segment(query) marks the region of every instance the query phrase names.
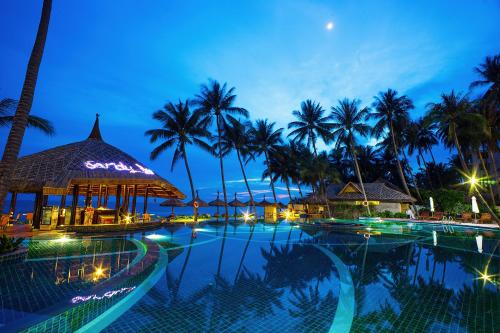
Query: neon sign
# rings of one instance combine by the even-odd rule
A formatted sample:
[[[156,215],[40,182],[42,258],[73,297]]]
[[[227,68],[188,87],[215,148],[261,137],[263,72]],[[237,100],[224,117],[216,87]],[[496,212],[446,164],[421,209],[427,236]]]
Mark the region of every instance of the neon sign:
[[[138,164],[135,164],[135,167],[126,165],[122,162],[114,163],[116,162],[107,163],[103,163],[92,161],[86,161],[84,164],[86,168],[91,170],[98,169],[104,169],[109,170],[107,169],[113,168],[117,171],[127,171],[132,174],[138,173],[142,173],[148,175],[154,175],[153,171]]]
[[[71,299],[71,303],[75,304],[89,301],[90,300],[100,300],[106,298],[110,298],[116,295],[124,293],[128,293],[135,289],[136,287],[134,286],[132,287],[127,287],[116,290],[113,290],[105,292],[102,296],[99,296],[95,294],[87,296],[76,296]]]

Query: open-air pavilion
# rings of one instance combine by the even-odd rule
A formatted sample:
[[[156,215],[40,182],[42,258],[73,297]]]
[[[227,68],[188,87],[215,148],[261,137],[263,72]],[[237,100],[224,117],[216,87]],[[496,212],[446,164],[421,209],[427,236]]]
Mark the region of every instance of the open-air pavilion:
[[[20,158],[16,163],[12,176],[10,188],[11,196],[10,212],[15,210],[17,193],[35,193],[35,202],[32,213],[27,214],[35,228],[51,229],[58,225],[89,225],[130,223],[149,220],[148,207],[148,197],[155,197],[170,199],[184,199],[185,195],[174,186],[131,156],[103,140],[99,127],[99,119],[98,114],[89,137],[85,140],[60,146]],[[47,206],[49,196],[60,196],[60,206]],[[137,197],[144,197],[144,202],[141,215],[137,206]],[[83,206],[79,204],[79,197],[85,197]],[[110,197],[115,197],[114,202],[110,205],[108,201]]]

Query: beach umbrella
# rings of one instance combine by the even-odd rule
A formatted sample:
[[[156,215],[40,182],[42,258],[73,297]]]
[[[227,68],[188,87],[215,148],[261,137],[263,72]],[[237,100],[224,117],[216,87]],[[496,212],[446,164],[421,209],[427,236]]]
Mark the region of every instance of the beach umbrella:
[[[434,201],[432,197],[429,197],[430,209],[430,210],[433,214],[434,210]]]
[[[190,201],[186,203],[186,206],[194,206],[196,203],[198,206],[199,207],[208,207],[208,204],[204,201],[201,198],[200,200],[199,194],[197,189],[195,199]]]
[[[209,202],[209,206],[216,207],[217,207],[217,214],[219,217],[219,207],[224,207],[225,205],[224,201],[220,199],[219,198],[219,191],[217,191],[217,197],[216,199]]]
[[[479,254],[480,253],[484,252],[483,251],[483,236],[481,235],[477,235],[476,238],[476,242]]]
[[[229,206],[234,207],[234,214],[236,218],[236,213],[237,207],[246,207],[246,203],[244,203],[238,200],[237,197],[237,193],[235,193],[234,196],[234,200],[228,203]]]
[[[263,200],[257,203],[256,205],[260,207],[266,207],[275,206],[275,204],[268,201],[266,201],[266,199],[265,194]]]
[[[174,215],[174,208],[177,207],[184,207],[187,205],[180,200],[175,198],[169,198],[171,199],[167,199],[161,203],[160,202],[160,206],[165,207],[171,207],[172,211],[172,215]]]
[[[478,214],[479,212],[479,210],[476,197],[474,196],[473,195],[471,199],[472,201],[472,211],[474,214]]]

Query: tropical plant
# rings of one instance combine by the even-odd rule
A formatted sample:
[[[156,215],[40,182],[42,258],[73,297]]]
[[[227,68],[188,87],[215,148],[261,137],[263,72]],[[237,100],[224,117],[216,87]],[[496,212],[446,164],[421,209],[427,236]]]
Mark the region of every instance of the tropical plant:
[[[400,153],[398,140],[396,136],[396,130],[398,134],[408,124],[409,118],[409,110],[414,108],[412,101],[405,95],[399,96],[396,90],[389,89],[385,92],[380,92],[379,95],[374,97],[375,99],[373,106],[375,111],[370,114],[369,118],[378,120],[372,129],[372,135],[377,139],[381,137],[388,131],[398,168],[398,172],[404,189],[407,194],[411,196],[399,157]]]
[[[368,202],[365,191],[361,174],[359,167],[355,148],[356,144],[356,140],[355,136],[359,135],[363,137],[367,136],[370,130],[370,126],[365,123],[365,121],[369,114],[369,109],[366,107],[360,110],[359,108],[360,100],[350,100],[346,98],[339,101],[337,106],[331,108],[332,111],[330,117],[332,121],[332,127],[333,131],[332,135],[336,138],[336,149],[344,145],[352,157],[352,158],[356,173],[364,198],[365,202]],[[365,205],[369,215],[370,211],[369,205]]]
[[[252,141],[255,148],[255,152],[259,155],[264,155],[267,169],[270,175],[273,173],[272,167],[270,161],[270,154],[278,148],[283,141],[282,136],[283,128],[275,129],[275,122],[270,122],[266,119],[258,119],[252,127],[251,126],[249,132]],[[274,201],[277,204],[277,200],[273,178],[274,177],[270,177],[270,183],[272,190]]]
[[[193,205],[195,200],[195,189],[186,151],[186,145],[195,145],[207,151],[211,151],[211,146],[202,139],[210,139],[210,134],[204,125],[201,112],[191,112],[188,99],[184,102],[180,101],[176,104],[169,102],[164,106],[164,110],[160,110],[153,113],[153,118],[161,123],[161,128],[146,131],[145,135],[150,137],[150,142],[154,143],[160,140],[162,141],[157,147],[152,150],[150,157],[154,161],[160,154],[173,147],[175,148],[171,164],[171,171],[179,160],[183,159],[190,184]],[[193,206],[195,222],[198,214],[197,207]]]
[[[14,100],[9,98],[5,98],[0,101],[0,127],[9,126],[13,124],[14,116],[10,112],[18,103]],[[28,120],[27,127],[37,129],[48,135],[53,135],[55,132],[53,125],[50,121],[40,117],[32,115],[28,115]]]
[[[221,142],[222,152],[223,158],[234,149],[236,153],[240,167],[249,196],[251,202],[256,213],[255,203],[252,192],[249,185],[244,166],[251,160],[254,159],[254,149],[248,133],[250,124],[241,122],[241,120],[228,115],[226,124],[224,128],[224,133]]]
[[[317,150],[316,143],[318,138],[320,138],[326,143],[330,142],[331,138],[331,126],[329,122],[329,117],[324,115],[325,110],[321,106],[320,104],[309,99],[301,103],[301,110],[293,110],[292,115],[298,119],[289,123],[288,128],[293,129],[288,135],[288,137],[293,137],[292,140],[293,141],[302,143],[307,140],[307,146],[312,148],[315,155],[317,155]]]
[[[24,240],[24,238],[20,238],[14,239],[16,238],[9,237],[4,234],[0,237],[0,254],[3,254],[11,252],[16,251]]]
[[[31,109],[39,70],[43,54],[50,18],[52,4],[52,0],[44,0],[42,9],[42,13],[34,45],[29,60],[21,94],[12,123],[11,127],[3,153],[2,159],[0,163],[0,207],[3,207],[5,198],[9,189],[9,184],[10,174],[18,157],[26,128],[28,125],[28,119]]]
[[[215,120],[217,132],[218,151],[224,199],[225,206],[225,218],[227,223],[229,217],[227,201],[227,193],[225,181],[223,161],[223,154],[221,145],[223,130],[226,123],[226,115],[239,115],[248,118],[248,111],[243,108],[234,106],[236,96],[234,93],[236,87],[227,88],[227,83],[221,84],[217,81],[211,80],[208,85],[202,85],[200,93],[196,95],[195,100],[192,102],[198,107],[197,111],[201,113],[204,118],[204,123],[208,126]]]

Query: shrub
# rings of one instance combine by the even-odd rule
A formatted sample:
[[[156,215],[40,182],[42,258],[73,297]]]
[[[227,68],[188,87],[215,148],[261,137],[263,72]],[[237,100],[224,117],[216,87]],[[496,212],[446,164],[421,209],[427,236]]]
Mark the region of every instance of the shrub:
[[[465,204],[467,196],[466,192],[457,190],[446,189],[442,188],[443,189],[432,190],[434,191],[424,190],[421,191],[421,195],[425,205],[429,208],[429,197],[433,197],[436,212],[439,211],[452,212],[457,204],[461,203]]]
[[[2,237],[0,237],[0,254],[2,254],[12,252],[17,250],[22,242],[23,242],[24,238],[20,238],[14,239],[16,238],[7,237],[6,235],[2,235]]]

